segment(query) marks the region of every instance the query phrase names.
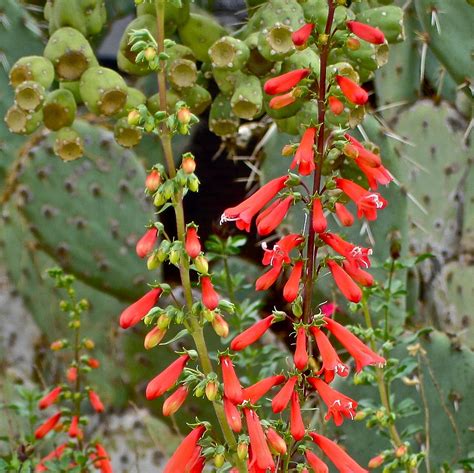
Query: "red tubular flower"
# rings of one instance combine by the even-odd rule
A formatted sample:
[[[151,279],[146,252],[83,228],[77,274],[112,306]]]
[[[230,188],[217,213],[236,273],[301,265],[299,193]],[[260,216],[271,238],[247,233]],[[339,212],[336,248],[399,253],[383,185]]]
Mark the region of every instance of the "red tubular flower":
[[[278,200],[273,201],[270,205],[260,212],[256,219],[256,224],[258,228],[258,226],[262,220],[272,213],[279,204],[281,199],[276,199]]]
[[[306,176],[311,174],[315,170],[314,155],[314,147],[313,149],[315,138],[316,128],[312,127],[306,129],[303,135],[300,143],[296,152],[292,163],[290,167],[292,169],[298,166],[298,172],[302,175]]]
[[[76,381],[78,372],[77,367],[73,366],[74,367],[69,367],[66,373],[66,377],[68,381],[72,383]]]
[[[37,473],[41,472],[48,471],[48,468],[44,465],[48,462],[55,459],[60,459],[64,450],[65,450],[66,446],[66,444],[62,444],[52,451],[47,455],[41,459],[39,464],[36,466],[35,471]]]
[[[355,202],[358,212],[358,218],[364,217],[371,221],[376,220],[377,216],[377,211],[386,207],[387,201],[379,194],[368,191],[357,184],[347,179],[340,178],[336,178],[336,186],[344,192],[349,198]]]
[[[192,459],[188,463],[185,468],[184,473],[201,473],[204,471],[205,463],[206,458],[202,454],[202,447],[198,447],[195,448]]]
[[[244,399],[243,395],[243,391],[239,380],[236,374],[231,360],[229,356],[221,356],[220,360],[222,371],[223,382],[224,388],[224,394],[229,400],[235,404],[240,404]]]
[[[205,307],[210,310],[214,310],[218,307],[219,301],[219,295],[215,290],[212,284],[210,276],[201,276],[200,281],[202,293],[202,301]]]
[[[188,395],[188,390],[187,386],[183,385],[178,387],[175,392],[168,397],[163,404],[162,410],[163,416],[169,416],[173,415],[178,411],[185,401]]]
[[[79,420],[78,416],[73,416],[71,422],[68,432],[69,437],[74,438],[81,438],[82,436],[82,432],[80,428],[79,427]]]
[[[266,81],[264,88],[265,93],[269,95],[275,95],[287,92],[295,86],[302,80],[304,79],[310,74],[311,70],[306,68],[307,69],[297,69],[273,78]]]
[[[360,161],[367,166],[375,168],[381,166],[382,162],[380,156],[368,150],[356,139],[349,134],[345,134],[344,137],[349,140],[350,144],[345,146],[353,146],[353,159],[359,158]]]
[[[378,167],[370,167],[366,165],[358,158],[356,158],[355,162],[366,177],[370,188],[373,189],[377,189],[379,184],[384,185],[388,185],[393,179],[392,175],[389,172],[385,167],[381,165]]]
[[[285,217],[289,209],[293,202],[293,196],[288,196],[288,197],[277,200],[277,204],[273,207],[273,205],[269,207],[273,210],[264,214],[266,215],[261,219],[257,221],[257,230],[258,234],[263,236],[267,235],[271,233],[278,227]]]
[[[136,244],[136,252],[139,257],[143,258],[150,254],[157,240],[158,236],[158,230],[155,227],[149,228]]]
[[[274,315],[270,315],[261,320],[257,322],[235,337],[232,341],[230,345],[231,350],[240,351],[252,344],[261,338],[271,325],[275,319]]]
[[[290,432],[295,441],[301,440],[305,435],[305,428],[301,413],[299,398],[298,392],[293,391],[291,399],[290,418]]]
[[[349,227],[353,225],[354,223],[354,217],[350,211],[342,204],[336,201],[335,205],[335,209],[336,215],[338,219],[343,226]]]
[[[197,229],[192,226],[187,229],[185,243],[185,248],[187,253],[190,258],[196,258],[201,252],[201,246],[197,232]]]
[[[312,226],[314,231],[319,234],[325,232],[327,228],[327,222],[326,218],[324,214],[322,203],[320,199],[315,199],[313,202],[313,209]]]
[[[257,291],[268,290],[275,282],[278,278],[280,274],[282,267],[281,263],[274,265],[271,269],[258,278],[255,285]]]
[[[287,446],[284,440],[273,428],[269,428],[266,432],[266,436],[269,447],[280,455],[285,455],[287,451]]]
[[[41,439],[45,437],[57,424],[59,421],[61,416],[61,412],[58,412],[49,418],[42,424],[36,429],[34,434],[36,439]]]
[[[321,435],[314,433],[310,433],[313,440],[329,458],[339,471],[341,473],[367,473],[367,470],[364,469],[359,465],[340,447],[336,443]]]
[[[310,450],[306,450],[305,454],[307,462],[308,462],[312,469],[314,473],[328,473],[329,471],[328,466],[315,454],[311,451]]]
[[[370,261],[369,257],[372,253],[372,249],[358,246],[346,241],[338,235],[329,232],[319,235],[320,238],[334,250],[347,259],[353,266],[369,268],[370,266]]]
[[[282,375],[276,375],[264,379],[248,387],[243,390],[243,395],[244,399],[249,401],[251,405],[254,404],[272,388],[277,385],[281,384],[286,378]]]
[[[176,383],[190,358],[188,354],[182,355],[148,383],[146,390],[146,397],[148,400],[152,400],[160,396],[173,387]]]
[[[283,296],[286,301],[290,303],[294,301],[298,295],[300,282],[303,269],[304,263],[303,261],[297,261],[294,266],[292,270],[289,278],[284,287],[283,292]]]
[[[264,471],[270,470],[271,472],[275,471],[275,464],[268,446],[265,435],[258,416],[253,410],[246,408],[245,407],[244,412],[246,420],[252,453],[252,463],[254,462],[258,468]]]
[[[317,326],[311,326],[310,330],[315,340],[322,359],[322,369],[316,374],[323,375],[326,382],[329,383],[333,380],[336,374],[342,377],[347,377],[349,373],[349,368],[340,359],[336,351],[325,334]]]
[[[100,361],[94,358],[89,358],[87,361],[88,366],[93,369],[96,369],[100,367]]]
[[[140,322],[156,304],[162,292],[161,288],[153,288],[137,301],[125,309],[120,316],[120,326],[124,329],[130,328]]]
[[[154,193],[159,187],[161,183],[161,177],[159,172],[155,169],[150,172],[147,176],[145,182],[145,186],[147,190],[151,193]]]
[[[271,99],[269,103],[269,107],[274,110],[278,110],[287,106],[290,105],[296,101],[296,97],[294,96],[293,92],[288,92],[284,94],[276,96]]]
[[[338,308],[336,304],[331,302],[330,303],[326,303],[324,304],[320,307],[322,314],[328,317],[332,317]]]
[[[356,364],[356,371],[359,372],[367,365],[382,365],[387,361],[382,357],[375,353],[361,341],[361,340],[340,324],[329,318],[324,317],[327,329],[334,335],[355,360]]]
[[[266,266],[269,265],[275,266],[280,265],[280,268],[282,263],[290,263],[291,259],[289,255],[292,250],[296,247],[300,245],[304,240],[303,236],[299,234],[290,234],[280,239],[274,246],[272,250],[267,249],[267,247],[262,244],[262,246],[264,249],[264,255],[262,260],[262,264]]]
[[[205,431],[205,426],[199,425],[192,430],[185,438],[178,447],[166,465],[163,473],[170,473],[185,472],[188,465],[192,466],[194,465],[189,465],[190,461],[195,459],[197,455],[195,455],[199,440],[201,439]]]
[[[328,260],[327,264],[338,287],[344,296],[350,301],[356,303],[360,302],[362,295],[362,291],[352,279],[344,270],[341,266],[339,266],[336,262],[332,260]]]
[[[299,327],[297,331],[296,340],[296,347],[294,355],[294,362],[295,366],[298,370],[303,371],[306,367],[308,362],[307,345],[307,340],[306,331],[304,327]]]
[[[355,281],[363,286],[369,287],[374,284],[374,279],[372,275],[356,266],[357,265],[352,264],[348,261],[343,261],[343,268],[346,273]]]
[[[292,40],[296,47],[297,46],[301,46],[305,44],[308,40],[313,30],[315,25],[311,23],[307,23],[292,33]]]
[[[90,403],[94,410],[99,413],[104,411],[104,406],[100,398],[96,392],[92,390],[89,390],[88,394]]]
[[[94,466],[99,469],[100,469],[101,473],[113,473],[112,466],[110,462],[110,457],[105,449],[102,445],[98,443],[95,447],[96,451],[96,457],[98,459],[94,461]]]
[[[240,412],[234,403],[224,396],[223,401],[224,410],[227,421],[233,432],[239,433],[242,428],[242,422]]]
[[[39,409],[43,410],[49,407],[56,402],[62,390],[62,386],[58,386],[52,390],[39,401],[38,404]]]
[[[285,384],[280,390],[277,395],[273,398],[272,403],[272,409],[274,413],[278,413],[284,410],[287,406],[291,398],[291,396],[294,390],[295,385],[297,381],[297,376],[292,376],[294,377],[289,378]]]
[[[238,205],[225,210],[221,217],[221,223],[228,221],[235,221],[238,229],[249,232],[252,219],[263,207],[275,197],[275,195],[285,187],[285,181],[287,180],[287,176],[285,175],[270,181],[248,198]]]
[[[336,115],[340,115],[344,110],[344,104],[337,97],[333,96],[329,96],[328,101],[331,112]]]
[[[336,80],[342,92],[347,99],[351,102],[356,105],[364,105],[368,100],[368,93],[360,86],[357,83],[346,77],[338,75],[336,75]]]
[[[355,414],[355,410],[358,404],[357,402],[332,388],[322,380],[318,378],[308,377],[307,380],[318,393],[328,408],[328,411],[325,417],[325,420],[333,419],[337,427],[343,424],[344,417],[353,419]]]
[[[383,44],[385,41],[384,33],[379,29],[375,27],[370,26],[366,24],[355,21],[347,21],[346,24],[349,30],[358,37],[370,43],[375,44]]]

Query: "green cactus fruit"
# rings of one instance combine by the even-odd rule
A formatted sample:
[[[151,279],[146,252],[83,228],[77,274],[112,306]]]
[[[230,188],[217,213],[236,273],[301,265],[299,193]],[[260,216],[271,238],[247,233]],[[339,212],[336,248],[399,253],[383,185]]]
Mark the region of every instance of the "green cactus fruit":
[[[49,94],[46,98],[43,107],[43,121],[45,126],[52,131],[56,131],[62,128],[72,125],[76,116],[77,108],[73,93],[66,89],[57,89]]]
[[[139,144],[142,138],[142,131],[138,128],[134,126],[129,125],[127,117],[123,117],[116,121],[114,128],[114,136],[117,143],[126,148],[131,148]]]
[[[78,80],[86,70],[90,67],[99,65],[97,60],[89,43],[83,34],[71,27],[63,27],[54,32],[51,36],[44,50],[44,56],[52,62],[55,68],[56,77],[60,80],[73,81]]]
[[[388,43],[398,43],[404,41],[405,37],[403,18],[403,11],[400,7],[391,5],[364,10],[356,16],[357,21],[376,27],[383,31],[385,38]]]
[[[360,78],[358,73],[350,63],[346,62],[339,62],[330,65],[327,70],[327,77],[329,81],[333,80],[336,75],[341,75],[349,78],[355,82],[360,83]]]
[[[83,75],[80,84],[80,93],[85,105],[93,114],[110,116],[119,113],[125,106],[127,99],[128,89],[126,84],[121,75],[111,69],[98,66],[89,68]]]
[[[320,64],[320,60],[318,54],[311,48],[305,48],[305,49],[297,51],[288,58],[283,61],[281,69],[281,73],[285,73],[295,69],[306,68],[310,68],[319,77]]]
[[[275,63],[264,58],[260,53],[258,49],[258,41],[259,33],[253,33],[246,38],[245,42],[249,48],[249,58],[247,62],[246,67],[249,73],[258,77],[264,77],[268,75],[275,75],[278,73],[278,69],[277,65],[280,63]]]
[[[33,113],[25,111],[15,104],[7,110],[5,117],[5,121],[10,132],[18,134],[27,135],[32,133],[38,129],[42,123],[43,115],[41,110]]]
[[[138,106],[146,103],[147,99],[142,91],[133,87],[127,87],[127,99],[122,111],[117,114],[115,118],[121,118],[127,116],[130,111],[137,108]]]
[[[62,27],[71,27],[79,31],[85,36],[91,36],[99,34],[102,30],[107,20],[107,13],[104,0],[54,0],[54,2],[49,2],[48,11],[45,11],[45,17],[49,22],[49,33],[53,33]]]
[[[264,29],[260,32],[258,39],[258,50],[263,57],[268,61],[279,61],[291,55],[296,50],[292,38],[292,34],[293,30],[288,26],[280,23],[276,23],[272,26]]]
[[[213,76],[216,83],[221,93],[227,96],[229,96],[233,94],[235,90],[236,84],[245,74],[240,71],[231,71],[224,69],[215,68],[213,71]]]
[[[154,114],[161,110],[160,105],[160,97],[158,92],[147,99],[146,104],[148,109],[151,114]],[[176,98],[176,104],[178,100],[179,102],[179,96],[178,98],[176,91],[175,93],[172,89],[170,90],[169,90],[167,95],[167,99],[169,99],[168,95],[174,95],[172,96]],[[173,108],[169,106],[170,111]]]
[[[180,89],[192,87],[196,83],[198,74],[196,65],[194,61],[187,59],[183,59],[177,58],[168,65],[167,70],[167,76],[168,80],[173,87],[179,90]]]
[[[230,36],[226,36],[221,38],[213,44],[209,50],[209,55],[214,67],[231,70],[233,71],[242,69],[249,59],[250,51],[246,43]]]
[[[303,0],[301,4],[306,22],[313,23],[319,26],[323,29],[327,21],[328,11],[328,5],[326,0]],[[334,24],[338,25],[347,20],[352,18],[352,12],[343,6],[337,6],[334,13]]]
[[[66,126],[57,132],[53,147],[54,153],[64,161],[72,161],[82,157],[84,153],[84,143],[82,138],[77,131]]]
[[[472,36],[472,27],[474,20],[474,8],[465,1],[446,2],[437,0],[416,0],[414,5],[423,30],[423,35],[433,53],[457,83],[472,82],[474,75],[474,67],[472,59],[473,47],[468,38]]]
[[[240,124],[239,118],[234,114],[228,97],[221,93],[216,96],[211,106],[209,117],[209,127],[212,132],[219,136],[226,138],[234,135],[237,131]]]
[[[9,74],[10,84],[15,88],[25,81],[34,81],[42,85],[47,90],[52,84],[54,80],[54,66],[47,58],[40,56],[27,56],[19,59],[12,67]]]
[[[73,95],[76,103],[78,105],[82,104],[83,102],[80,92],[80,82],[79,80],[77,81],[61,81],[59,84],[59,88],[61,89],[70,91]]]
[[[263,104],[263,95],[261,85],[259,79],[255,76],[244,75],[237,81],[235,89],[230,102],[234,114],[240,118],[250,120],[254,118],[261,112]]]
[[[177,2],[169,1],[165,1],[165,33],[168,35],[172,35],[176,30],[178,26],[182,26],[189,20],[190,14],[190,0],[181,0],[178,7]],[[148,3],[149,2],[144,2],[136,6],[137,16],[150,15],[156,16],[156,8],[154,2]]]
[[[140,76],[149,74],[151,71],[147,62],[135,63],[138,52],[132,51],[129,42],[131,32],[134,30],[147,29],[155,38],[157,35],[157,25],[156,18],[151,15],[142,15],[130,22],[125,29],[122,35],[119,45],[119,49],[117,55],[117,62],[119,69],[130,74]]]
[[[42,105],[45,97],[45,91],[44,87],[40,84],[36,82],[32,81],[25,81],[20,84],[15,90],[15,103],[22,109],[27,112],[34,112],[38,110]]]
[[[194,86],[180,91],[170,91],[167,97],[168,101],[168,110],[174,110],[176,103],[181,100],[187,104],[193,114],[198,115],[202,114],[212,102],[212,98],[209,92],[204,88],[196,84]]]
[[[182,43],[192,50],[197,60],[202,61],[208,61],[210,60],[208,52],[210,47],[220,38],[227,33],[225,29],[211,17],[195,13],[191,13],[188,21],[183,25],[178,28],[178,33]]]

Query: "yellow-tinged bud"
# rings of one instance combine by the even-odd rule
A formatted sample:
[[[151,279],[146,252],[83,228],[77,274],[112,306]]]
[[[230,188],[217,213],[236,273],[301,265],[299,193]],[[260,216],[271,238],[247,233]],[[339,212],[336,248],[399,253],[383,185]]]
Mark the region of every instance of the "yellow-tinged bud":
[[[144,345],[145,349],[148,350],[158,345],[164,337],[166,333],[166,329],[161,329],[157,326],[156,326],[145,336]]]
[[[83,343],[84,347],[89,350],[90,350],[94,349],[95,345],[95,343],[90,339],[85,339]]]
[[[380,454],[374,457],[369,461],[368,466],[369,469],[373,469],[377,468],[383,464],[384,460],[384,456]]]
[[[144,53],[146,60],[150,62],[151,61],[155,58],[157,53],[156,49],[150,46],[146,48]]]
[[[213,401],[217,398],[218,390],[218,386],[217,382],[213,381],[211,381],[206,384],[205,392],[206,396],[209,401]]]
[[[220,314],[215,313],[215,315],[212,321],[212,325],[214,330],[217,335],[223,338],[227,337],[229,333],[229,327],[227,323]]]
[[[139,124],[140,120],[140,113],[137,111],[139,110],[134,109],[129,112],[127,119],[129,125],[131,126],[135,126]]]
[[[196,268],[199,273],[204,274],[208,274],[209,265],[207,260],[204,256],[200,255],[195,258],[194,263]]]

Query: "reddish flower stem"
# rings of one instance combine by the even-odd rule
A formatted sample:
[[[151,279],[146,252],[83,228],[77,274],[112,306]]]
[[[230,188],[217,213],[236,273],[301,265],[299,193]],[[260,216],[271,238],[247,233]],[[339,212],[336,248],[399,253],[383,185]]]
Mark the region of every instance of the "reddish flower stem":
[[[321,170],[324,158],[325,124],[326,102],[325,104],[327,63],[330,50],[330,35],[334,18],[335,5],[333,0],[328,0],[328,15],[324,33],[328,41],[321,46],[320,63],[320,73],[318,87],[318,118],[317,149],[317,166],[314,174],[313,187],[313,195],[321,193]],[[314,209],[312,205],[308,227],[307,260],[305,276],[303,300],[303,319],[305,323],[309,322],[311,317],[314,273],[317,251],[315,244],[316,235],[312,227],[313,213]]]

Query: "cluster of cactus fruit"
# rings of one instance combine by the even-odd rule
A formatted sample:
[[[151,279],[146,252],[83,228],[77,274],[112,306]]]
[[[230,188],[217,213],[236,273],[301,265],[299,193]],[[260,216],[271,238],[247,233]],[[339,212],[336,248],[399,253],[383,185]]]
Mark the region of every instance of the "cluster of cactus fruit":
[[[237,32],[229,33],[207,14],[192,12],[188,1],[164,3],[165,34],[181,41],[160,40],[156,4],[137,1],[137,17],[124,30],[117,58],[119,68],[131,76],[142,77],[158,72],[168,85],[165,106],[159,93],[148,97],[137,88],[130,87],[117,72],[99,65],[87,37],[98,34],[107,23],[103,2],[92,2],[86,11],[80,2],[55,1],[46,3],[45,12],[51,36],[42,56],[28,56],[17,61],[9,74],[16,101],[4,117],[11,132],[30,135],[43,125],[53,133],[35,143],[31,153],[48,156],[52,151],[66,161],[83,156],[89,134],[111,137],[99,124],[88,125],[75,118],[83,110],[114,121],[114,138],[123,148],[137,146],[145,134],[185,134],[209,106],[209,129],[223,138],[234,136],[242,120],[256,120],[269,115],[281,132],[303,136],[301,143],[284,146],[283,155],[296,155],[292,165],[302,177],[316,173],[309,149],[321,133],[317,90],[323,69],[328,109],[323,120],[332,145],[316,168],[327,182],[324,199],[310,195],[310,203],[292,174],[273,205],[257,219],[257,231],[262,237],[273,232],[293,204],[319,208],[336,216],[341,225],[350,225],[354,220],[346,205],[351,191],[343,181],[347,177],[372,188],[389,182],[392,176],[380,165],[377,148],[372,143],[355,141],[339,130],[360,125],[366,117],[366,95],[354,85],[375,78],[378,101],[384,105],[402,85],[396,82],[384,98],[384,84],[377,69],[388,61],[388,43],[399,43],[403,38],[402,8],[382,2],[374,9],[355,2],[350,10],[344,1],[334,2],[333,31],[325,32],[329,8],[327,0],[274,0],[249,7],[249,22]],[[260,460],[271,469],[271,460],[252,453],[267,442],[279,469],[295,450],[299,400],[290,387],[305,385],[305,378],[324,400],[320,379],[304,375],[303,361],[295,359],[296,372],[278,380],[284,382],[292,401],[290,427],[273,421],[264,422],[266,441],[256,422],[255,397],[242,403],[251,444],[249,458],[248,439],[243,433],[235,445],[224,432],[229,450],[209,434],[192,450],[193,443],[205,435],[202,425],[196,426],[167,467],[170,472],[189,466],[187,453],[195,453],[193,471],[201,471],[203,463],[212,457],[217,467],[232,465],[242,471],[248,458],[250,471],[262,471]],[[165,237],[156,251],[140,250],[152,271],[165,260],[181,268],[189,256],[199,276],[204,299],[188,308],[153,308],[150,313],[140,305],[140,318],[154,327],[145,340],[146,349],[158,345],[165,336],[170,323],[184,324],[195,340],[203,329],[195,325],[209,322],[221,337],[229,333],[222,313],[232,308],[224,301],[212,309],[216,297],[198,241],[191,225],[173,242]],[[135,297],[143,279],[136,261],[126,263],[134,267],[134,290],[127,288],[127,275],[121,262],[113,269],[114,279],[90,273],[91,258],[72,259],[75,243],[66,246],[66,258],[57,234],[41,226],[34,234],[49,253],[94,286],[117,297]],[[222,409],[232,430],[239,430],[241,400],[233,399],[214,371],[209,371],[199,352],[200,370],[186,369],[184,382],[166,402],[165,415],[173,414],[193,388],[195,394],[204,389],[222,423]],[[194,173],[194,160],[187,154],[176,175],[158,163],[146,182],[156,207],[178,206],[186,190],[197,191],[199,182]],[[412,173],[414,204],[409,211],[413,222],[412,238],[417,246],[420,241],[434,243],[424,250],[440,250],[451,242],[444,234],[432,241],[419,214],[419,204],[435,203],[435,188],[429,179]],[[283,292],[297,323],[307,304],[297,284],[307,271],[303,252],[300,257],[274,266],[259,281],[257,289],[263,290],[288,267],[292,272]],[[420,105],[405,111],[393,128],[411,142],[420,140],[419,147],[431,140],[414,132],[418,125],[423,133],[429,133],[423,123],[432,117],[434,105]],[[355,302],[363,292],[348,281],[347,276],[363,285],[373,282],[367,274],[336,258],[323,260],[346,296]],[[429,45],[458,83],[465,81],[469,74],[459,72],[459,63],[447,57],[432,30]],[[45,203],[35,203],[26,192],[21,212],[31,223],[43,215],[49,218],[58,214]],[[309,434],[342,472],[346,467],[359,468],[320,435]],[[305,471],[309,464],[315,471],[326,471],[316,456],[302,446],[295,455],[294,471]],[[140,211],[130,210],[135,198],[133,193],[120,202],[125,214],[120,219],[132,233],[139,227]],[[323,318],[315,317],[314,324],[295,325],[301,356],[308,331],[322,337]],[[148,394],[151,399],[163,393],[153,389],[164,381],[174,386],[180,371],[176,365],[151,384]],[[463,144],[457,156],[452,155],[454,177],[445,189],[449,196],[466,181],[456,179],[458,157],[469,168]],[[161,224],[155,223],[141,242],[142,249],[163,234]],[[252,340],[282,315],[279,311],[249,333]],[[432,151],[425,149],[414,158],[422,167],[433,166]],[[429,26],[423,17],[432,5],[428,2],[416,1],[417,12],[426,30]],[[171,290],[164,284],[153,288],[146,302],[154,306],[160,292]],[[225,212],[225,219],[237,220],[238,228],[247,229],[249,223],[238,214]],[[359,36],[361,23],[378,28],[371,38]],[[338,241],[322,232],[318,245],[338,246]],[[314,210],[309,225],[322,229],[323,216]],[[435,273],[442,288],[453,285],[447,275]],[[452,175],[443,162],[434,161],[440,174]],[[190,364],[194,352],[180,356],[178,365]],[[220,92],[213,98],[206,88],[214,80]],[[107,254],[101,271],[109,271],[114,256]],[[17,185],[37,178],[18,173]],[[228,365],[227,358],[220,356],[224,378]],[[135,177],[143,174],[132,156]],[[83,171],[78,162],[76,177],[81,183]],[[331,178],[338,171],[344,177],[338,183]],[[322,68],[321,53],[327,46],[328,53]],[[239,351],[241,337],[230,348]],[[269,389],[277,383],[277,379],[267,380]],[[303,242],[298,240],[296,250],[304,250]],[[128,248],[133,242],[120,235]],[[83,183],[93,195],[92,184]],[[403,42],[395,48],[411,48]],[[138,220],[129,223],[127,213]],[[434,134],[444,127],[431,127]],[[38,183],[48,183],[38,175]],[[273,76],[284,77],[272,83]],[[105,236],[103,250],[108,254]],[[464,268],[465,261],[454,263]]]

